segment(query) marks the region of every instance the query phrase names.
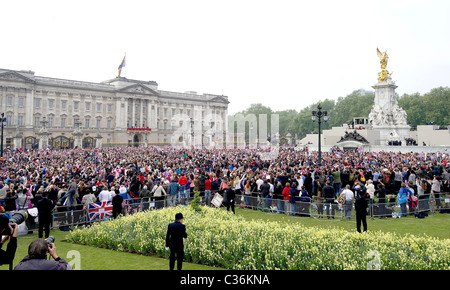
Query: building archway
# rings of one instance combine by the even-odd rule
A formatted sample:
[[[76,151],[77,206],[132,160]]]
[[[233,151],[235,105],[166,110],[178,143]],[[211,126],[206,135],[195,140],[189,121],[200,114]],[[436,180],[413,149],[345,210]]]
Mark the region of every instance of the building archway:
[[[94,148],[95,144],[95,141],[93,137],[88,136],[88,137],[83,138],[82,144],[82,148]]]
[[[38,139],[34,136],[28,136],[23,138],[22,145],[25,149],[38,149],[39,147],[39,139]]]
[[[74,140],[65,136],[60,135],[49,139],[49,144],[52,149],[68,149],[73,148],[74,142]]]
[[[133,146],[137,147],[137,146],[141,145],[139,144],[140,142],[140,138],[138,134],[135,134],[133,137]]]

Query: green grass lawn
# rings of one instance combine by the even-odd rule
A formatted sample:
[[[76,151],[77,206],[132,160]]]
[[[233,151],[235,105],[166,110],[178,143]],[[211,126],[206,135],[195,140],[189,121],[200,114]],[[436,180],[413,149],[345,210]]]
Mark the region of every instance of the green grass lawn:
[[[74,257],[67,257],[68,252],[74,250],[79,252],[80,262],[78,269],[87,270],[164,270],[168,269],[168,259],[164,258],[147,256],[132,253],[120,252],[106,249],[73,244],[66,241],[67,232],[57,230],[50,232],[56,238],[55,245],[59,256],[69,261]],[[450,215],[436,213],[429,216],[424,219],[417,219],[412,216],[404,217],[397,219],[368,219],[368,231],[394,232],[401,235],[408,234],[419,235],[425,235],[442,239],[450,239]],[[337,219],[320,219],[305,217],[295,217],[278,214],[268,213],[246,209],[236,209],[236,214],[250,220],[266,220],[277,221],[283,223],[300,223],[306,226],[311,226],[323,228],[337,227],[350,231],[356,231],[356,223],[354,218],[349,221]],[[18,247],[13,265],[17,265],[20,261],[27,253],[28,246],[33,240],[37,238],[37,230],[32,235],[23,236],[18,238]],[[183,263],[183,269],[188,270],[213,270],[218,268],[190,263]],[[8,270],[8,265],[1,265],[0,270]],[[2,249],[7,249],[5,244]]]
[[[427,217],[423,219],[417,219],[413,216],[408,216],[396,219],[388,218],[383,219],[367,217],[368,230],[372,231],[393,232],[401,235],[408,234],[412,234],[418,236],[425,235],[442,239],[450,239],[450,215],[437,213],[431,214]],[[325,228],[333,227],[340,228],[350,231],[356,231],[356,221],[354,217],[349,221],[338,218],[334,219],[292,216],[288,216],[283,214],[267,213],[249,209],[236,209],[236,214],[244,217],[250,220],[256,220],[260,219],[274,221],[290,223],[300,223],[306,226],[311,226]]]

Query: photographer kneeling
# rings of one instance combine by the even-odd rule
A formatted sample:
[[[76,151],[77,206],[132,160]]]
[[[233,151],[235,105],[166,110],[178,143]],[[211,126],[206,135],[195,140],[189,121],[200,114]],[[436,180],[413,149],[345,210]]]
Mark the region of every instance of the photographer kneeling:
[[[40,238],[33,241],[29,246],[28,250],[28,254],[13,270],[72,270],[72,267],[63,259],[59,257],[56,253],[56,249],[54,243]],[[54,260],[47,260],[46,258],[47,252],[52,256]]]
[[[0,265],[5,264],[11,264],[14,259],[17,247],[17,243],[18,227],[16,223],[10,224],[9,219],[6,215],[0,214],[0,237],[1,241],[0,245]],[[6,251],[1,249],[2,245],[9,239],[9,242]],[[5,235],[4,239],[1,235]]]

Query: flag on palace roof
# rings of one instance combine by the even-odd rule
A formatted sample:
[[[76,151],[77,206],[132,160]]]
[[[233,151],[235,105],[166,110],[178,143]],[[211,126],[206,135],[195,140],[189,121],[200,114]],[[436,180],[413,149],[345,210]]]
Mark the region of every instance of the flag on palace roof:
[[[118,68],[118,75],[120,78],[121,71],[124,66],[125,68],[125,57],[126,57],[125,55],[121,63]]]

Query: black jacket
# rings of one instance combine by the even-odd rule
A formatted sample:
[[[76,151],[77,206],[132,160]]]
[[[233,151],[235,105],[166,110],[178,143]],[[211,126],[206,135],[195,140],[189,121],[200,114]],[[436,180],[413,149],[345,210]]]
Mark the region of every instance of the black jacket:
[[[327,199],[335,198],[335,191],[333,187],[329,185],[326,185],[323,189],[323,197]]]
[[[32,259],[28,257],[30,256],[26,256],[14,269],[15,270],[68,270],[73,269],[69,265],[64,259],[60,258],[56,260],[36,259]]]
[[[367,200],[363,195],[363,197],[357,196],[355,199],[355,210],[357,214],[361,214],[366,215],[367,213],[367,209],[368,205]]]
[[[233,189],[229,188],[228,188],[226,192],[227,196],[227,201],[230,202],[234,203],[235,201],[235,191]]]
[[[187,238],[186,228],[185,225],[177,221],[173,223],[169,224],[166,236],[166,247],[168,247],[172,250],[183,250],[184,247],[183,238]]]
[[[46,219],[51,219],[52,217],[52,210],[54,206],[52,201],[47,198],[42,198],[37,204],[39,218],[43,220]]]

